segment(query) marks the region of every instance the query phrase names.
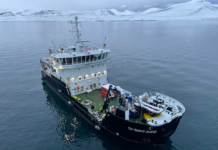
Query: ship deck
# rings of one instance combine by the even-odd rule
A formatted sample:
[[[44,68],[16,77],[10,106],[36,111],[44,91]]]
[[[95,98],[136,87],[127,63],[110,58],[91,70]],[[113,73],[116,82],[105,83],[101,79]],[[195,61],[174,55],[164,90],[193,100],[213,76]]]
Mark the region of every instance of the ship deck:
[[[104,103],[104,98],[105,97],[101,96],[101,91],[97,90],[94,90],[90,93],[85,93],[77,95],[77,97],[81,98],[81,103],[86,100],[88,100],[92,101],[92,104],[94,104],[94,110],[95,112],[100,110],[100,107],[103,107]],[[145,113],[141,114],[141,116],[136,118],[131,118],[130,116],[129,121],[130,121],[138,123],[143,123],[141,122],[143,118],[146,118],[148,122],[148,124],[153,125],[155,125],[155,121],[162,124],[163,122],[164,124],[164,120],[169,120],[171,118],[171,114],[170,114],[166,112],[163,112],[157,116],[153,117],[152,117]],[[112,100],[110,100],[109,107],[113,106],[117,107],[119,103],[119,97],[117,97]],[[85,106],[89,109],[91,109],[91,104],[87,106]],[[105,114],[104,110],[103,113],[104,114]],[[153,120],[154,122],[150,121]]]
[[[80,98],[81,98],[81,102],[86,101],[84,100],[88,100],[92,101],[92,104],[94,104],[94,111],[99,111],[101,106],[103,107],[104,103],[104,98],[105,97],[101,96],[101,91],[97,90],[94,90],[90,93],[84,93],[76,96]],[[109,106],[109,107],[112,106],[118,106],[119,100],[119,98],[117,97],[115,98],[114,99],[110,101]],[[91,109],[91,105],[87,105],[89,106],[85,106],[89,109]]]

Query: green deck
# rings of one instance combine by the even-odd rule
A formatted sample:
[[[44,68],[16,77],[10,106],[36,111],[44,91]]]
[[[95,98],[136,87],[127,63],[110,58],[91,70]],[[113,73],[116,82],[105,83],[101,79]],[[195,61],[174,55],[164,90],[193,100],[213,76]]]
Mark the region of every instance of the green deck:
[[[85,101],[86,100],[91,100],[92,102],[93,105],[94,103],[94,111],[99,111],[101,106],[103,107],[104,103],[104,98],[105,97],[101,96],[101,91],[97,90],[95,90],[90,93],[86,93],[78,95],[77,96],[77,97],[81,98],[81,102]],[[112,100],[110,100],[109,107],[111,106],[115,106],[117,107],[119,102],[119,98],[117,97]],[[136,118],[134,119],[130,118],[129,121],[140,123],[142,122],[140,121],[144,118],[143,114],[140,118]],[[91,109],[91,105],[87,106],[85,106],[89,109]]]
[[[104,98],[105,97],[101,96],[101,91],[97,90],[95,90],[90,93],[86,93],[78,95],[76,96],[80,98],[81,98],[81,102],[85,101],[86,100],[91,100],[92,102],[93,105],[94,103],[94,111],[99,111],[99,110],[102,105],[103,108],[104,102]],[[110,100],[109,108],[111,106],[118,106],[119,100],[119,98],[117,97],[112,100]],[[89,109],[91,109],[91,105],[87,106],[85,106]]]

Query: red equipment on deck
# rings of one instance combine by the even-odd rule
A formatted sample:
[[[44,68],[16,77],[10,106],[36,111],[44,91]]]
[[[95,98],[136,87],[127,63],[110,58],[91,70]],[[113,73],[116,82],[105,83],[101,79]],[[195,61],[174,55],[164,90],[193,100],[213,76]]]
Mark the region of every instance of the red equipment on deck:
[[[112,84],[106,84],[107,85],[103,85],[101,88],[101,95],[106,98],[106,96],[108,92],[109,86]],[[114,92],[114,96],[117,97],[117,92]]]

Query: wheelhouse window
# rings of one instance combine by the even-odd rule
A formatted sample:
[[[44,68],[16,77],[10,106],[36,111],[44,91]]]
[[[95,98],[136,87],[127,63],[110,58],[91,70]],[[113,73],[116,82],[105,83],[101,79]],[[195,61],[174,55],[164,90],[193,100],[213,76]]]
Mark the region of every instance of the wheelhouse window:
[[[98,60],[97,59],[97,56],[94,56],[94,61]]]
[[[101,53],[98,57],[98,60],[101,60],[101,55],[102,57]]]
[[[90,61],[93,61],[94,59],[94,55],[91,55],[91,57]]]
[[[72,65],[72,58],[66,58],[67,64],[68,65]]]
[[[66,65],[66,61],[65,58],[60,58],[62,65]]]
[[[102,53],[102,59],[104,59],[105,55],[105,53]]]
[[[81,57],[78,57],[78,63],[81,63]]]
[[[89,62],[90,58],[90,56],[86,56],[86,62]]]
[[[82,56],[82,63],[85,63],[85,56]]]
[[[108,53],[109,52],[105,53],[105,58],[107,58]]]
[[[55,58],[54,59],[56,63],[59,63],[59,59]]]
[[[77,62],[77,57],[74,57],[73,59],[73,63],[76,64]]]

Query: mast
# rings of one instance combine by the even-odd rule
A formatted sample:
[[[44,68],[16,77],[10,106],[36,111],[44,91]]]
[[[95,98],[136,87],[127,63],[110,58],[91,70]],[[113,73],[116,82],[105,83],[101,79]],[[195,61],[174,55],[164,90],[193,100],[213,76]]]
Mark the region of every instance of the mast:
[[[73,28],[76,28],[76,31],[72,31],[74,30],[68,32],[73,32],[71,33],[76,32],[76,39],[77,37],[76,42],[79,42],[81,40],[80,37],[81,36],[82,36],[80,31],[79,28],[79,24],[82,23],[78,21],[78,17],[76,16],[74,21],[70,21],[67,23],[71,24],[75,24],[75,27]]]
[[[81,41],[80,40],[81,33],[80,33],[78,25],[80,22],[78,22],[78,17],[76,15],[75,19],[76,31],[77,41]]]

